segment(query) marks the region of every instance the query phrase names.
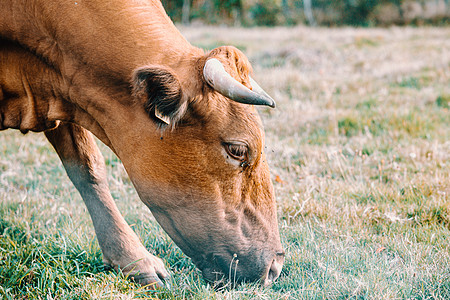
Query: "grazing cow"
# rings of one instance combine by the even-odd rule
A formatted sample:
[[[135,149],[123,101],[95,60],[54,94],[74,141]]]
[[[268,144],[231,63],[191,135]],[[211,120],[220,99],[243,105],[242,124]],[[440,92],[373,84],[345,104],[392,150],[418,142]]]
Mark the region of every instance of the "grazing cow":
[[[121,160],[140,197],[166,232],[203,273],[207,280],[214,281],[232,271],[238,280],[259,281],[266,285],[274,281],[280,274],[284,258],[279,236],[273,188],[264,153],[264,134],[255,105],[275,106],[273,100],[249,77],[251,66],[243,54],[234,47],[220,47],[206,53],[188,43],[171,22],[159,0],[1,0],[0,8],[0,129],[16,128],[24,133],[31,131],[44,132],[61,159],[69,177],[80,193],[89,210],[105,262],[117,268],[129,266],[122,270],[141,283],[161,287],[168,274],[161,259],[150,254],[124,220],[111,197],[106,180],[104,160],[94,141],[92,133],[113,150]]]

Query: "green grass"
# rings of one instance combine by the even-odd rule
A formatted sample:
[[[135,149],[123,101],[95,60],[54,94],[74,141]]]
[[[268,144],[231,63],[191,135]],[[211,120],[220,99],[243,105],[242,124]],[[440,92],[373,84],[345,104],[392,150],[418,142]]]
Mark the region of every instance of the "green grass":
[[[267,151],[277,196],[280,232],[287,255],[282,275],[274,285],[265,289],[249,283],[232,290],[216,291],[205,283],[200,273],[162,230],[138,198],[120,162],[107,148],[101,145],[107,164],[112,194],[121,212],[151,252],[163,258],[173,277],[170,290],[150,291],[131,282],[123,275],[104,268],[100,251],[88,213],[80,197],[68,179],[56,155],[41,134],[22,134],[11,130],[0,133],[0,299],[281,299],[450,299],[450,126],[449,95],[450,35],[446,28],[334,29],[296,27],[284,29],[180,28],[192,43],[210,48],[219,44],[215,36],[220,36],[220,43],[237,45],[246,52],[254,66],[255,78],[277,101],[277,109],[260,108],[260,112],[265,124]]]

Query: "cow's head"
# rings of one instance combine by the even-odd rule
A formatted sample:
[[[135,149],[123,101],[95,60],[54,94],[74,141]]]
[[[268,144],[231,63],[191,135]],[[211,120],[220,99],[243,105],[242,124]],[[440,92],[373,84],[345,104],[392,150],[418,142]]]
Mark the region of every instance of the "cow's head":
[[[143,175],[132,178],[141,197],[151,210],[157,220],[176,243],[202,271],[206,279],[215,281],[223,277],[238,281],[245,280],[253,281],[261,280],[266,286],[279,276],[284,259],[284,253],[280,242],[273,188],[264,152],[264,133],[258,113],[253,105],[275,106],[274,102],[249,76],[251,69],[249,62],[241,52],[233,47],[220,47],[207,54],[190,60],[190,67],[181,71],[174,68],[153,65],[140,68],[135,71],[133,79],[134,94],[143,106],[152,122],[158,126],[159,138],[150,144],[152,156],[152,165],[143,165],[139,173]]]

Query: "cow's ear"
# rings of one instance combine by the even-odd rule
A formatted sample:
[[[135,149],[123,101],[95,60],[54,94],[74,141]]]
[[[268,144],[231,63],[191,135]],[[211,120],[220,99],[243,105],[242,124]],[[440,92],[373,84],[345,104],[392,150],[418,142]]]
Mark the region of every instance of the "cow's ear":
[[[187,100],[183,95],[180,82],[172,70],[168,68],[160,66],[146,66],[135,70],[132,81],[133,93],[136,98],[142,101],[145,109],[150,117],[157,123],[162,126],[168,126],[173,127],[182,118],[186,111],[187,107]]]

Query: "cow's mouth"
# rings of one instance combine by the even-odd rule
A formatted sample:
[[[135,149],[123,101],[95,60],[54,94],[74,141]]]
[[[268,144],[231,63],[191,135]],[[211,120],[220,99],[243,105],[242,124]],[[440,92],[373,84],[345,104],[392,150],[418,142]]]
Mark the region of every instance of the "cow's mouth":
[[[226,253],[224,254],[210,253],[203,256],[202,260],[193,260],[196,265],[202,272],[204,279],[212,284],[215,288],[230,287],[234,287],[238,284],[245,281],[247,282],[251,281],[252,282],[263,279],[264,275],[264,270],[257,262],[253,263],[245,262],[249,259],[243,256],[239,260],[239,255]]]
[[[225,273],[220,269],[217,259],[218,255],[212,253],[208,253],[210,254],[206,254],[196,257],[191,257],[195,265],[200,269],[205,280],[211,283],[215,283],[221,281],[223,281],[225,277]]]

